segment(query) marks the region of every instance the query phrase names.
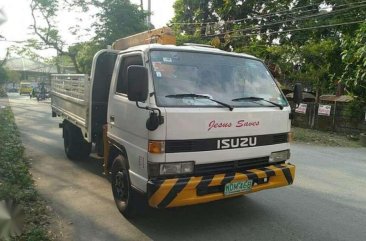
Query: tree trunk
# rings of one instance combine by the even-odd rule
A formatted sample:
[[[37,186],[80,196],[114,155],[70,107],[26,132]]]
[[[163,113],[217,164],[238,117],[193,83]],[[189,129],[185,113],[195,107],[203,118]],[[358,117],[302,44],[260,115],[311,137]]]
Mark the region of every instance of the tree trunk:
[[[78,65],[76,58],[76,56],[74,55],[69,55],[75,68],[76,73],[78,74],[82,73],[81,72]]]
[[[316,98],[315,103],[317,103],[317,105],[320,101],[320,95],[321,89],[319,84],[318,83],[316,90]]]
[[[316,87],[316,96],[314,106],[312,109],[312,116],[311,125],[311,129],[314,129],[315,124],[315,120],[317,116],[316,108],[319,104],[320,100],[320,95],[321,91],[320,84],[317,84]]]

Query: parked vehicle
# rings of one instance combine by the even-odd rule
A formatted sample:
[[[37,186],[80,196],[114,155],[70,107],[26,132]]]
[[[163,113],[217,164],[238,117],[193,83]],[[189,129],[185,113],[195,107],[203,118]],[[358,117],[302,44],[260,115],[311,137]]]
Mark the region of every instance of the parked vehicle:
[[[19,93],[20,95],[25,94],[29,95],[32,91],[32,87],[33,88],[30,82],[21,82],[20,85]]]
[[[37,89],[36,88],[35,95],[37,99],[37,101],[44,100],[48,98],[49,98],[49,93],[45,87],[44,85],[46,84],[42,83],[41,83]]]
[[[290,163],[290,139],[291,109],[285,97],[262,61],[250,55],[227,52],[207,46],[188,44],[184,46],[171,45],[173,37],[167,29],[147,32],[117,41],[112,49],[102,50],[95,54],[90,78],[86,75],[52,75],[52,115],[64,118],[62,123],[65,153],[72,160],[86,159],[91,151],[92,143],[96,143],[97,154],[104,156],[104,172],[111,175],[112,189],[116,204],[121,213],[128,217],[134,214],[145,201],[154,208],[167,208],[208,202],[292,184],[295,176],[295,166]],[[296,90],[294,99],[298,104],[301,91]],[[158,44],[144,44],[148,38]]]

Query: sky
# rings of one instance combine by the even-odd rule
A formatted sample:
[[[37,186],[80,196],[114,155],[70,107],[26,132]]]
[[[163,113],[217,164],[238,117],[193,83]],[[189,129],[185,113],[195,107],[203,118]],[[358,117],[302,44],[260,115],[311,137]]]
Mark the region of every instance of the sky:
[[[29,6],[30,0],[0,0],[0,8],[5,14],[7,19],[6,22],[0,25],[0,35],[4,37],[8,41],[3,41],[4,39],[0,37],[0,59],[4,58],[8,47],[17,43],[10,41],[23,41],[31,37],[32,31],[29,27],[32,22],[31,12]],[[84,15],[80,13],[72,13],[65,11],[61,11],[57,20],[59,29],[63,38],[70,44],[87,40],[90,36],[89,32],[81,33],[82,37],[78,39],[70,33],[69,28],[77,23],[82,27],[90,25],[93,20],[92,16]],[[152,15],[151,20],[155,27],[161,27],[166,25],[173,16],[174,12],[172,6],[175,0],[151,0],[152,10]],[[38,53],[45,57],[48,57],[56,54],[54,50],[47,50]],[[131,0],[131,3],[140,4],[140,0]],[[144,0],[144,9],[146,9],[148,0]],[[0,22],[1,20],[1,14],[0,16]]]

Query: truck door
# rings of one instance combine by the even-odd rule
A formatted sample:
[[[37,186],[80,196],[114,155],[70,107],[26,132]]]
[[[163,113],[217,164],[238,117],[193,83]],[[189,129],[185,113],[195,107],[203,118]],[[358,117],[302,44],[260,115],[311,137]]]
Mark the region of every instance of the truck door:
[[[129,53],[118,57],[111,87],[110,92],[108,114],[108,136],[119,145],[122,145],[126,150],[130,168],[130,177],[133,185],[143,191],[145,191],[146,187],[147,167],[146,168],[148,139],[148,132],[146,128],[146,121],[149,116],[149,112],[136,107],[136,103],[128,100],[127,75],[127,70],[130,65],[144,65],[142,53],[138,52],[136,53]]]

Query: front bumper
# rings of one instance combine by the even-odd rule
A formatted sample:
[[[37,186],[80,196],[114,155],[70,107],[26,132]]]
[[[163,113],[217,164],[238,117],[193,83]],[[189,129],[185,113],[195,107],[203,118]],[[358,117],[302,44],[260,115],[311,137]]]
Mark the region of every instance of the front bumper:
[[[149,180],[148,183],[147,190],[149,205],[156,208],[166,208],[197,204],[238,196],[249,193],[277,187],[286,186],[292,184],[295,176],[295,166],[288,163],[286,164],[281,164],[268,166],[264,168],[246,170],[241,172],[221,174],[202,176],[197,176],[157,180]],[[224,196],[224,188],[226,183],[241,181],[245,181],[246,180],[253,180],[252,190],[249,192],[235,194],[228,196]]]

